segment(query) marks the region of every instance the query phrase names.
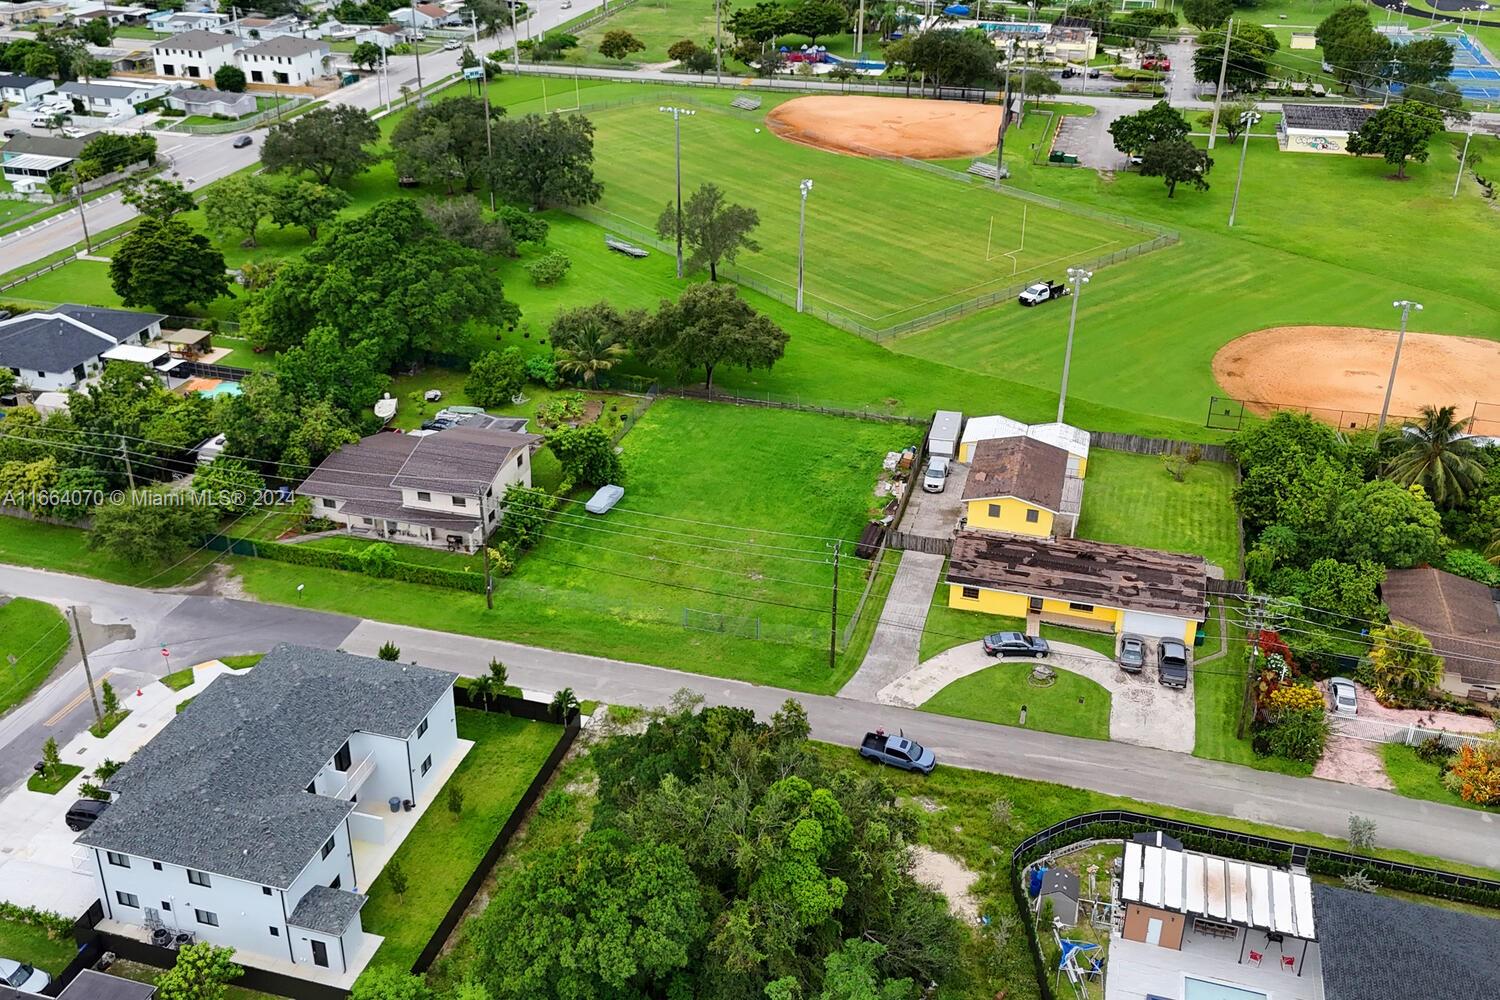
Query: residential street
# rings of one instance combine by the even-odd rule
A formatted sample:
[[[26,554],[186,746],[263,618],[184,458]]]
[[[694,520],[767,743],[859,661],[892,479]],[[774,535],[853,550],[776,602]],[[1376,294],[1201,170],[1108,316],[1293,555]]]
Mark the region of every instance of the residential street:
[[[1060,783],[1214,813],[1343,836],[1351,812],[1376,820],[1379,843],[1487,866],[1500,866],[1500,840],[1491,814],[1408,799],[1372,789],[1258,771],[1144,747],[1078,739],[944,717],[840,697],[814,696],[643,665],[588,656],[237,600],[153,592],[37,570],[0,566],[0,590],[57,602],[90,604],[98,621],[117,614],[135,627],[134,639],[117,642],[93,655],[96,675],[111,667],[157,677],[168,670],[159,649],[167,643],[174,669],[215,656],[264,649],[279,641],[300,642],[370,655],[386,640],[400,646],[403,659],[475,675],[494,657],[508,664],[513,682],[543,695],[570,686],[580,698],[655,706],[686,686],[713,702],[748,706],[764,716],[792,697],[806,706],[816,738],[852,746],[869,729],[905,730],[934,749],[943,763]],[[79,670],[61,676],[0,725],[0,768],[9,781],[19,780],[35,758],[44,732],[55,732],[60,741],[76,732],[86,712]],[[79,706],[50,728],[45,722],[73,700]]]

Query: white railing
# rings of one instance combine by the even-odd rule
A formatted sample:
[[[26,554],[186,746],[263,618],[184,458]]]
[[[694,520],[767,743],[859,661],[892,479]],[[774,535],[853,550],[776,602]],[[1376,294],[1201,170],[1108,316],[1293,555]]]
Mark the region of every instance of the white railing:
[[[71,857],[71,866],[74,873],[92,877],[95,872],[94,852],[90,849],[85,847],[77,847]]]
[[[332,797],[347,800],[352,798],[363,784],[375,770],[375,763],[372,754],[364,757],[354,764],[348,772],[342,785],[333,793]]]

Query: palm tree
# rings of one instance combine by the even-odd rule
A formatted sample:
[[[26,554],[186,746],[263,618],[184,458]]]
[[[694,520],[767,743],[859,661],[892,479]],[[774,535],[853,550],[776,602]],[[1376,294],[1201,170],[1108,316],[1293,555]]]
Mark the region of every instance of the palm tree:
[[[482,674],[472,678],[469,683],[469,688],[471,695],[478,694],[481,698],[484,711],[488,711],[488,700],[490,696],[497,693],[495,679],[491,674]]]
[[[609,371],[628,351],[619,340],[618,334],[596,320],[569,331],[561,342],[554,338],[558,369],[565,374],[579,377],[586,387],[594,387],[599,373]]]
[[[1386,464],[1385,476],[1405,486],[1420,484],[1438,507],[1449,508],[1461,502],[1484,478],[1484,468],[1475,457],[1476,447],[1466,436],[1470,419],[1457,419],[1454,406],[1435,407],[1423,406],[1421,420],[1405,426],[1395,445],[1395,452]]]

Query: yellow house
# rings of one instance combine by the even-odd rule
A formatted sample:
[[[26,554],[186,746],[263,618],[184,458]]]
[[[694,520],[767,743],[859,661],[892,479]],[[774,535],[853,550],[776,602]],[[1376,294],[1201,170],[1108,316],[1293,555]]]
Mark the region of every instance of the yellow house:
[[[1207,567],[1203,557],[1072,538],[1044,539],[964,530],[956,536],[947,576],[949,607],[1021,618],[1037,614],[1043,621],[1110,632],[1128,632],[1152,638],[1177,638],[1191,645],[1206,614]]]
[[[971,449],[970,470],[963,493],[968,527],[1049,538],[1054,532],[1057,517],[1062,511],[1069,455],[1063,450],[1027,437],[1008,437],[977,442]]]
[[[966,423],[959,447],[958,456],[960,462],[970,462],[976,445],[984,440],[1018,437],[1027,437],[1062,449],[1069,454],[1067,474],[1081,479],[1085,477],[1090,447],[1091,436],[1088,432],[1069,424],[1056,422],[1028,425],[1001,415],[971,417]]]

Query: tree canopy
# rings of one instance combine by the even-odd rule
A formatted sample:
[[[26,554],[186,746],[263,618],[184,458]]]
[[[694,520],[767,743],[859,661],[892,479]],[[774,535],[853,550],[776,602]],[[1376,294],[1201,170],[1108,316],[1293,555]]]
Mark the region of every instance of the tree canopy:
[[[427,104],[408,111],[395,128],[390,139],[398,176],[413,178],[425,184],[441,184],[451,195],[457,187],[470,192],[484,179],[489,163],[486,127],[485,102],[478,97],[460,96]],[[494,104],[490,111],[490,124],[504,115],[504,108]]]
[[[1110,124],[1108,129],[1117,150],[1126,153],[1138,153],[1153,144],[1186,139],[1191,127],[1186,118],[1163,100],[1137,113],[1120,117]]]
[[[1403,102],[1374,112],[1356,132],[1350,134],[1346,147],[1348,152],[1357,156],[1379,154],[1388,163],[1397,166],[1397,178],[1405,178],[1406,161],[1427,162],[1430,140],[1444,129],[1444,114],[1442,109],[1409,102]]]
[[[148,306],[166,314],[181,314],[193,303],[204,305],[230,292],[230,284],[223,255],[205,236],[195,233],[177,218],[165,220],[147,216],[112,251],[109,269],[112,288],[126,306]]]
[[[266,135],[261,148],[261,162],[271,172],[312,173],[320,184],[343,183],[373,166],[379,159],[368,147],[380,140],[380,128],[364,109],[342,104],[316,108],[295,118],[274,125]]]
[[[493,140],[496,153],[493,182],[498,190],[539,210],[551,205],[568,204],[593,204],[602,196],[602,185],[593,175],[593,124],[583,115],[563,116],[555,112],[547,116],[533,114],[500,120],[494,124]]]
[[[1214,164],[1206,151],[1186,139],[1179,139],[1153,143],[1144,148],[1139,169],[1142,176],[1150,177],[1157,176],[1162,178],[1168,191],[1168,198],[1174,197],[1177,185],[1184,182],[1200,190],[1206,190],[1209,186],[1206,176]]]
[[[770,367],[783,356],[789,337],[785,331],[741,299],[735,286],[711,283],[690,285],[676,301],[663,300],[656,314],[649,321],[640,323],[633,333],[635,349],[650,363],[674,367],[682,370],[703,369],[707,386],[711,389],[714,370],[722,364],[741,365],[747,370]]]
[[[708,266],[711,281],[717,281],[717,267],[722,262],[733,262],[741,249],[755,251],[761,248],[749,235],[759,224],[758,214],[754,209],[728,202],[724,193],[716,184],[704,183],[684,202],[682,210],[682,237],[692,251],[684,266],[693,269]],[[677,210],[675,204],[668,204],[657,223],[657,233],[665,239],[675,239],[677,235]]]

